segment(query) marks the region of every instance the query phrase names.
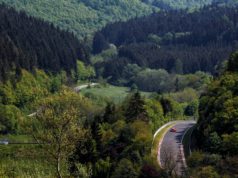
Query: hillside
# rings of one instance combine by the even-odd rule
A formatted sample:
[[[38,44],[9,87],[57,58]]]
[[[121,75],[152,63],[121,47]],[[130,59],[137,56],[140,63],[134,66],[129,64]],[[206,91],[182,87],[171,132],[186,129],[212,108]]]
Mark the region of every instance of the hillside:
[[[76,69],[76,60],[79,59],[85,62],[88,62],[88,56],[87,52],[82,44],[78,40],[75,36],[67,32],[59,30],[52,25],[41,20],[29,17],[24,13],[17,13],[15,10],[7,8],[4,6],[0,5],[0,56],[0,69],[1,73],[0,76],[0,80],[6,80],[10,71],[13,70],[20,72],[20,68],[23,68],[33,72],[34,67],[36,67],[45,70],[45,71],[55,73],[64,70],[69,73],[72,69]]]
[[[218,4],[222,6],[236,6],[237,4],[237,0],[144,0],[142,1],[148,4],[153,6],[158,7],[161,9],[171,10],[172,9],[187,9],[192,10],[201,8],[208,5],[214,4]]]
[[[194,8],[199,8],[203,6],[208,5],[214,2],[212,1],[214,0],[145,0],[143,1],[154,6],[159,7],[163,9],[177,9]]]
[[[94,32],[109,23],[121,20],[124,21],[134,17],[146,15],[152,13],[152,7],[149,6],[143,3],[139,0],[132,0],[128,1],[122,0],[73,0],[64,1],[66,0],[27,0],[29,1],[21,0],[16,1],[14,0],[0,0],[0,3],[4,3],[19,10],[24,10],[28,14],[37,17],[39,17],[45,20],[53,23],[63,29],[67,29],[75,34],[80,38],[85,35]]]
[[[238,53],[234,52],[230,57],[225,68],[226,68],[220,76],[214,79],[207,89],[202,95],[200,99],[198,123],[194,133],[193,139],[195,144],[194,150],[201,150],[199,151],[194,151],[187,161],[193,176],[194,177],[202,177],[205,175],[213,175],[212,177],[238,177],[238,121],[237,117],[238,95],[237,89],[238,79]]]
[[[94,37],[93,50],[96,54],[104,50],[114,50],[114,56],[106,56],[104,61],[98,62],[96,65],[104,77],[121,78],[124,67],[128,64],[136,64],[141,67],[146,67],[156,69],[162,68],[173,73],[193,73],[197,71],[203,71],[215,74],[217,66],[228,57],[231,52],[236,48],[238,39],[237,28],[237,9],[230,7],[221,7],[216,5],[212,5],[192,13],[185,11],[162,11],[149,16],[130,20],[126,22],[119,22],[108,25],[100,31],[96,33]],[[112,70],[115,65],[117,69]]]
[[[201,143],[203,149],[213,153],[219,153],[225,155],[238,155],[238,142],[237,138],[238,132],[238,122],[237,115],[238,95],[237,91],[238,75],[237,73],[238,69],[238,53],[236,52],[231,55],[231,56],[228,62],[226,71],[220,76],[213,81],[209,86],[207,91],[202,96],[200,100],[200,118],[198,122],[198,128],[200,135],[198,138]]]

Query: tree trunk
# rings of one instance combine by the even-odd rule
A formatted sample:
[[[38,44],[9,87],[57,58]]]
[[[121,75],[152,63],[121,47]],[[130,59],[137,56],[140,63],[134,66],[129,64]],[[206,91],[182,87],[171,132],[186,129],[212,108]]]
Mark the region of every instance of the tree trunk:
[[[58,156],[57,161],[57,172],[58,178],[62,178],[62,176],[60,172],[61,171],[60,164],[60,160],[61,162],[60,156]]]

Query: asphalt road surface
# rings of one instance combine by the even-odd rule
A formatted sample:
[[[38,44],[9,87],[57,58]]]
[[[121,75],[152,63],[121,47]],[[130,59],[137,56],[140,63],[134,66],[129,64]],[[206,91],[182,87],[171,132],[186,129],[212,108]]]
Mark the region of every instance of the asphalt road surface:
[[[186,121],[182,122],[178,122],[173,128],[175,128],[177,132],[171,132],[171,129],[166,133],[160,145],[159,152],[159,161],[163,169],[164,168],[170,170],[177,175],[181,176],[184,172],[186,167],[186,163],[184,155],[183,147],[182,142],[183,137],[187,130],[195,124],[195,121]]]

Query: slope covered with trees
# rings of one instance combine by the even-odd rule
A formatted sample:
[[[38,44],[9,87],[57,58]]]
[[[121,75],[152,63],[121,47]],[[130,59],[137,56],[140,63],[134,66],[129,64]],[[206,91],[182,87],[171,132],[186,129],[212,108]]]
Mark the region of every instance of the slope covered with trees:
[[[211,152],[220,153],[224,155],[237,155],[238,148],[237,135],[238,131],[237,108],[237,104],[238,95],[237,91],[238,77],[237,73],[238,69],[238,54],[236,51],[230,58],[228,62],[228,66],[226,71],[210,85],[208,91],[201,97],[200,112],[200,119],[198,123],[199,127],[198,128],[202,136],[200,141],[203,142],[204,148]]]
[[[0,4],[0,72],[0,81],[7,79],[10,71],[13,70],[17,71],[16,75],[20,75],[21,68],[28,69],[26,70],[33,71],[34,67],[44,69],[45,71],[55,73],[65,69],[68,73],[72,70],[76,69],[76,64],[77,58],[85,62],[88,62],[88,55],[87,51],[74,35],[69,33],[65,31],[62,31],[52,25],[45,22],[41,20],[29,17],[23,12],[19,13],[12,9],[13,8],[8,8]]]
[[[236,52],[231,55],[227,65],[226,71],[224,71],[222,75],[216,78],[208,87],[207,91],[203,93],[200,99],[199,112],[199,118],[197,126],[194,133],[194,139],[197,140],[197,144],[196,150],[201,150],[198,152],[196,151],[189,157],[188,162],[192,174],[196,177],[210,176],[215,177],[238,177],[238,116],[238,95],[237,91],[238,81],[238,53]]]
[[[205,5],[206,5],[210,4],[214,2],[213,0],[178,0],[180,1],[176,0],[143,0],[143,2],[145,2],[154,6],[159,7],[163,9],[186,9],[186,8],[190,9],[199,8]]]
[[[216,66],[228,57],[230,53],[234,50],[237,45],[238,36],[237,32],[238,30],[237,21],[238,15],[236,8],[228,7],[221,7],[216,5],[212,5],[191,13],[184,11],[162,11],[146,17],[138,18],[124,22],[119,22],[108,25],[94,35],[93,52],[97,54],[107,49],[114,50],[113,55],[105,56],[105,60],[97,63],[98,68],[104,67],[102,74],[105,77],[109,77],[120,78],[124,68],[128,63],[132,64],[136,64],[141,67],[147,67],[157,69],[161,68],[165,69],[169,72],[176,73],[193,73],[197,71],[204,71],[212,73],[216,73]],[[117,66],[117,70],[111,70],[113,66]]]
[[[27,0],[29,1],[21,0],[16,1],[14,0],[0,0],[0,2],[4,3],[19,10],[23,10],[30,15],[41,18],[45,20],[53,23],[59,27],[70,31],[77,35],[80,38],[95,31],[100,29],[108,23],[122,20],[123,21],[127,20],[133,17],[141,16],[146,15],[152,13],[152,7],[143,3],[139,0],[132,0],[128,1],[122,0],[66,0]]]

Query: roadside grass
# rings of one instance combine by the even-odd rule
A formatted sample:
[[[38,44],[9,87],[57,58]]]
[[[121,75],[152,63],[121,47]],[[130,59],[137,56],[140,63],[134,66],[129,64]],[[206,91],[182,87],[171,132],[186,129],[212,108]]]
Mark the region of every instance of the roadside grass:
[[[38,178],[45,177],[47,178],[56,177],[56,173],[53,160],[47,155],[43,149],[43,145],[31,144],[11,144],[7,145],[0,145],[0,177],[6,178],[9,177],[17,177],[21,178],[30,177]],[[68,176],[67,173],[67,169],[66,165],[63,165],[62,169],[63,171],[63,175]]]
[[[172,123],[170,124],[161,130],[156,136],[153,141],[152,148],[151,152],[152,160],[154,160],[157,165],[159,165],[158,162],[157,158],[158,154],[158,150],[160,141],[170,128],[174,126],[177,123]]]
[[[6,140],[10,142],[11,143],[32,143],[34,140],[32,136],[28,135],[13,135],[9,134],[7,135],[0,135],[0,140]]]
[[[126,97],[130,94],[130,88],[126,87],[122,87],[110,85],[104,86],[101,85],[99,86],[88,88],[84,88],[79,92],[86,96],[91,96],[91,97],[95,96],[96,97],[100,97],[107,101],[112,101],[117,104],[123,102]],[[153,93],[148,92],[141,92],[142,96],[148,97]]]
[[[183,138],[182,143],[184,147],[184,151],[185,157],[186,159],[190,154],[190,147],[191,139],[191,135],[195,127],[194,125],[193,127],[189,128],[186,132]]]

